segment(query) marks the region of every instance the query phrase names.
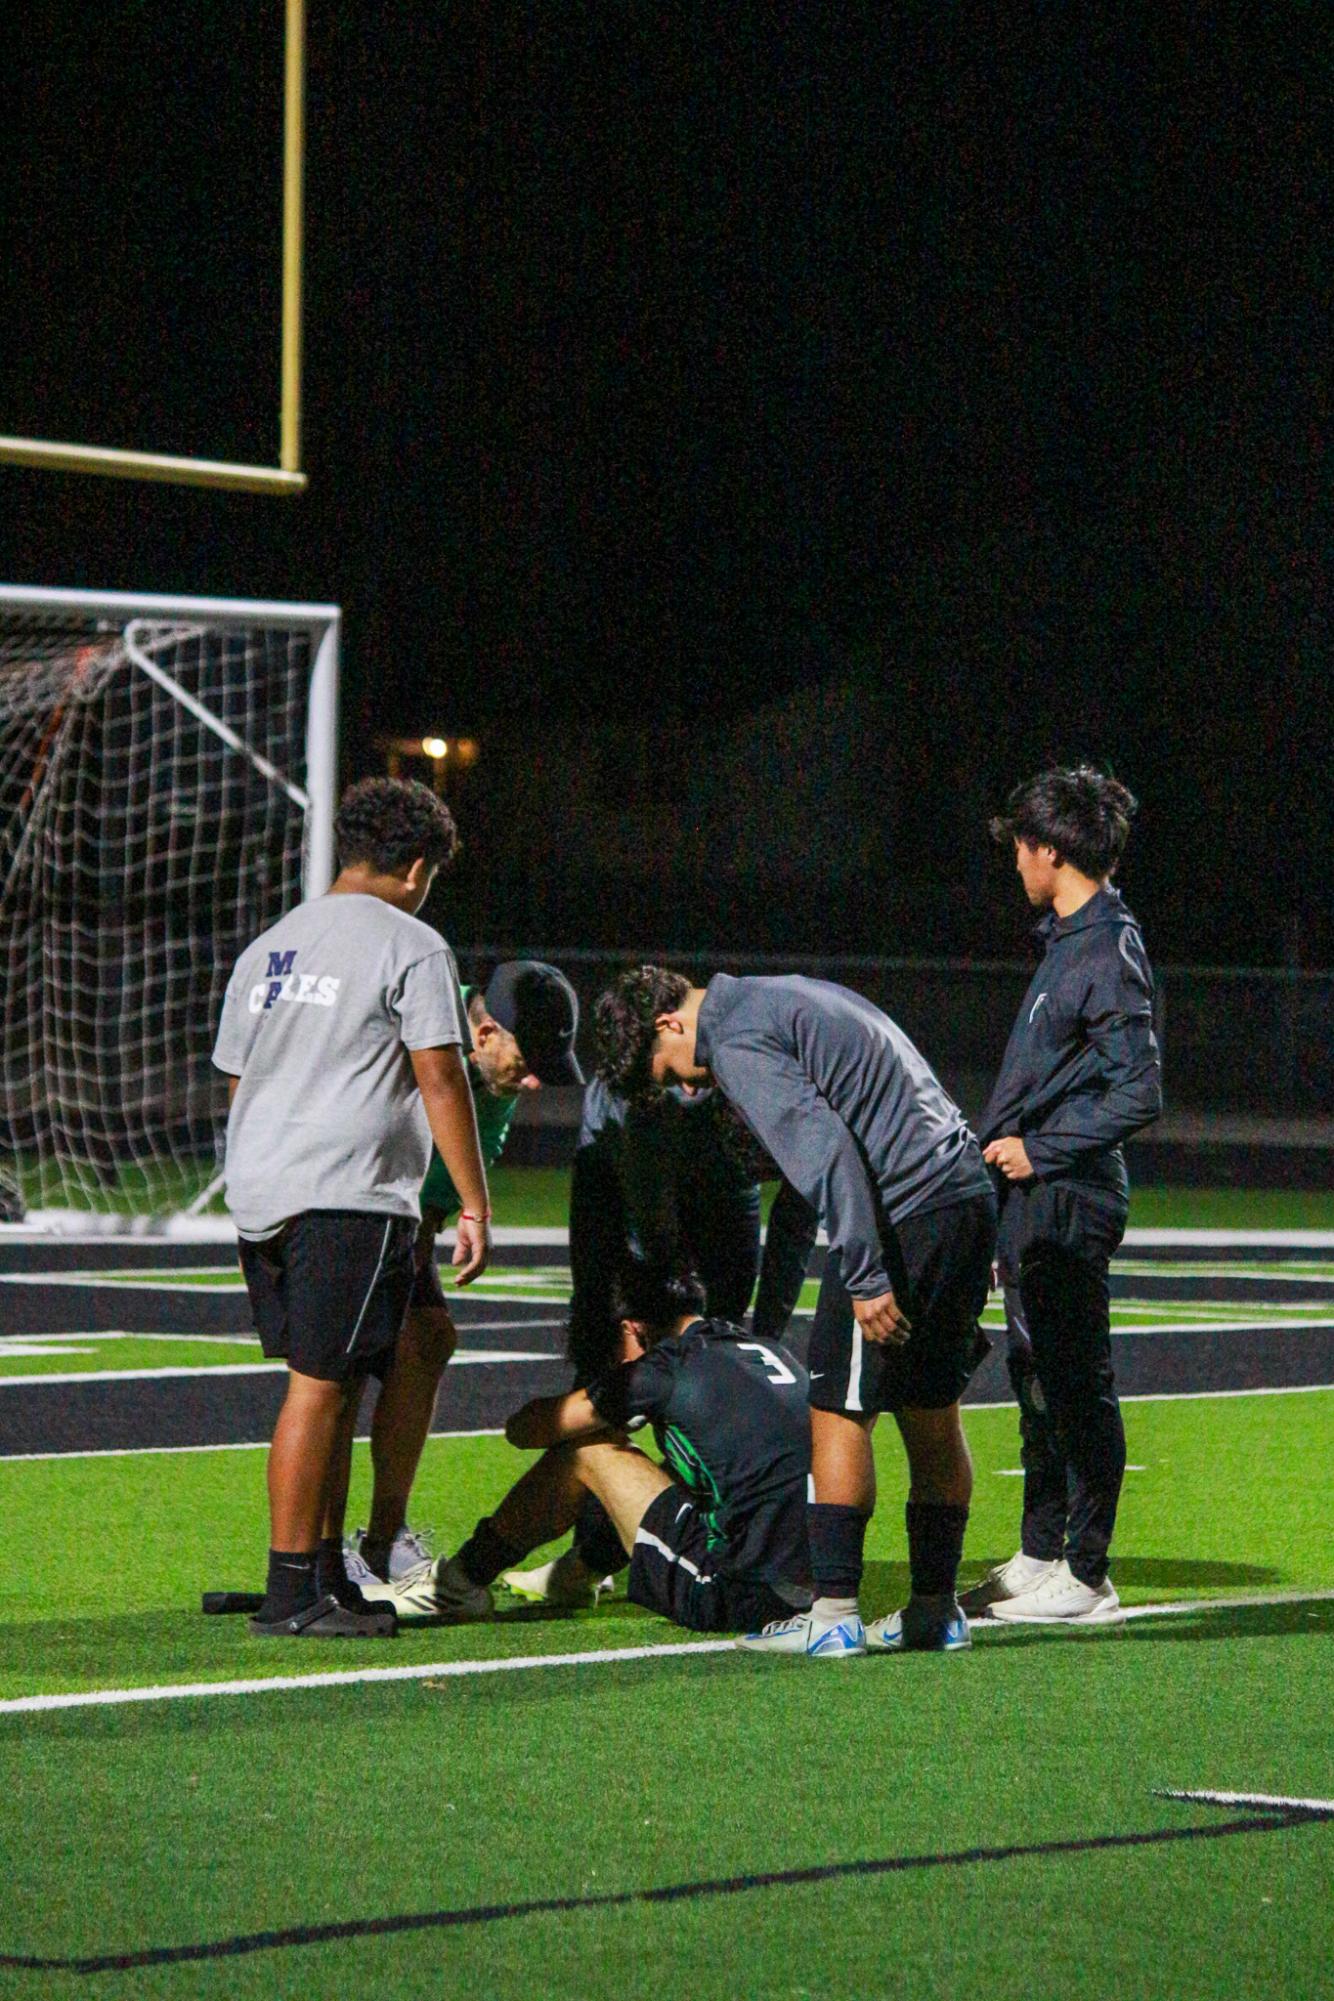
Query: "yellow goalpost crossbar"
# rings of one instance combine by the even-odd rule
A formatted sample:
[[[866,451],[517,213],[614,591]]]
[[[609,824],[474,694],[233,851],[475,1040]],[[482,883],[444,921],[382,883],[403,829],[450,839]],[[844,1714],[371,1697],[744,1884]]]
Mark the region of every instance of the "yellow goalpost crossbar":
[[[0,462],[60,470],[265,493],[296,494],[305,489],[307,476],[301,470],[301,367],[305,54],[305,0],[286,0],[280,436],[279,466],[270,467],[0,435]]]

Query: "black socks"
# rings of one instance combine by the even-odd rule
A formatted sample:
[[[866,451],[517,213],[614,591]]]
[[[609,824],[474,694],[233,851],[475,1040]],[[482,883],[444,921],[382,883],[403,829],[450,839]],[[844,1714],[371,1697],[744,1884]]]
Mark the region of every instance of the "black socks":
[[[812,1574],[817,1597],[856,1600],[862,1575],[864,1543],[869,1517],[854,1507],[827,1503],[810,1503],[806,1509]]]
[[[259,1617],[269,1622],[276,1623],[294,1616],[315,1603],[320,1594],[317,1579],[317,1557],[312,1552],[285,1552],[271,1549],[269,1553],[266,1595]]]
[[[968,1507],[954,1504],[909,1501],[906,1505],[906,1516],[912,1596],[954,1596],[969,1511]]]
[[[341,1538],[323,1538],[320,1543],[317,1554],[317,1588],[320,1595],[332,1594],[345,1609],[359,1613],[367,1613],[381,1609],[365,1598],[359,1587],[347,1577],[344,1549]]]
[[[514,1566],[528,1553],[523,1547],[509,1542],[495,1531],[492,1517],[480,1520],[472,1535],[458,1551],[454,1560],[475,1587],[489,1587],[503,1570]]]

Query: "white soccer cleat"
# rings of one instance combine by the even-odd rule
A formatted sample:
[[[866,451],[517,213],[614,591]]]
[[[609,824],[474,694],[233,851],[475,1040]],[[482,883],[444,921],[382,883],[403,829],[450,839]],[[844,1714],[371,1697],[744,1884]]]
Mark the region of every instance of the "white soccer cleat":
[[[1111,1625],[1123,1622],[1125,1615],[1118,1596],[1109,1578],[1097,1587],[1092,1587],[1075,1578],[1066,1561],[1060,1561],[1049,1576],[1021,1595],[993,1604],[990,1616],[1005,1622],[1017,1623]]]
[[[1016,1598],[1033,1589],[1054,1574],[1059,1566],[1058,1560],[1045,1560],[1028,1557],[1021,1550],[1006,1562],[994,1568],[980,1581],[959,1594],[958,1602],[965,1613],[971,1618],[987,1613],[998,1603]]]
[[[369,1573],[370,1584],[358,1576],[357,1581],[367,1600],[392,1607],[402,1623],[485,1621],[494,1615],[491,1589],[472,1585],[453,1560],[440,1559],[420,1564],[405,1576],[386,1582]]]
[[[600,1598],[614,1591],[615,1581],[611,1576],[595,1581],[591,1579],[586,1568],[573,1551],[567,1551],[554,1560],[528,1571],[514,1570],[503,1572],[500,1581],[514,1595],[533,1603],[544,1604],[557,1609],[584,1609],[595,1605]]]
[[[388,1581],[396,1582],[427,1563],[435,1561],[434,1536],[432,1530],[414,1531],[405,1523],[398,1531],[390,1547],[388,1562]],[[363,1549],[368,1531],[360,1526],[353,1536],[344,1540],[344,1554],[350,1576],[354,1559],[364,1562]],[[372,1577],[377,1577],[379,1573],[369,1572]]]
[[[818,1618],[812,1611],[784,1619],[771,1621],[759,1632],[739,1636],[734,1644],[745,1650],[767,1654],[803,1655],[809,1658],[831,1659],[861,1657],[867,1652],[864,1628],[859,1614],[836,1620]]]

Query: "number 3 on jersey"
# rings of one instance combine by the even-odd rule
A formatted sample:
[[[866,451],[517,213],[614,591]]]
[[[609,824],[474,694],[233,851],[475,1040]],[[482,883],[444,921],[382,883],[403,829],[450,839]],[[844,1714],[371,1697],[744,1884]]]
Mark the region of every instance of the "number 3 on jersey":
[[[776,1385],[791,1384],[796,1383],[796,1377],[779,1356],[769,1347],[763,1343],[752,1341],[745,1341],[737,1344],[738,1348],[755,1352],[760,1357],[769,1380]]]

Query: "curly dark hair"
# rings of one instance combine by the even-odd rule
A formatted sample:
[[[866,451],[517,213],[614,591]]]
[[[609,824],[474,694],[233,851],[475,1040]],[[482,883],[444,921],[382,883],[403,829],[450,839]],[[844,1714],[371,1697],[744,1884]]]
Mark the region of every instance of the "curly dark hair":
[[[596,1001],[593,1017],[598,1074],[609,1089],[628,1099],[642,1100],[656,1095],[650,1068],[656,1033],[656,1017],[679,1007],[690,991],[690,982],[682,975],[654,965],[643,965],[624,972]]]
[[[1113,873],[1123,853],[1138,802],[1125,785],[1090,764],[1071,767],[1051,767],[1015,787],[1007,799],[1005,812],[990,821],[991,838],[1002,844],[1015,839],[1054,848],[1058,857],[1094,881]]]
[[[447,806],[429,788],[417,781],[384,777],[364,779],[344,792],[335,821],[335,836],[341,866],[365,863],[380,873],[397,873],[422,856],[430,867],[451,865],[460,846],[456,824]]]

